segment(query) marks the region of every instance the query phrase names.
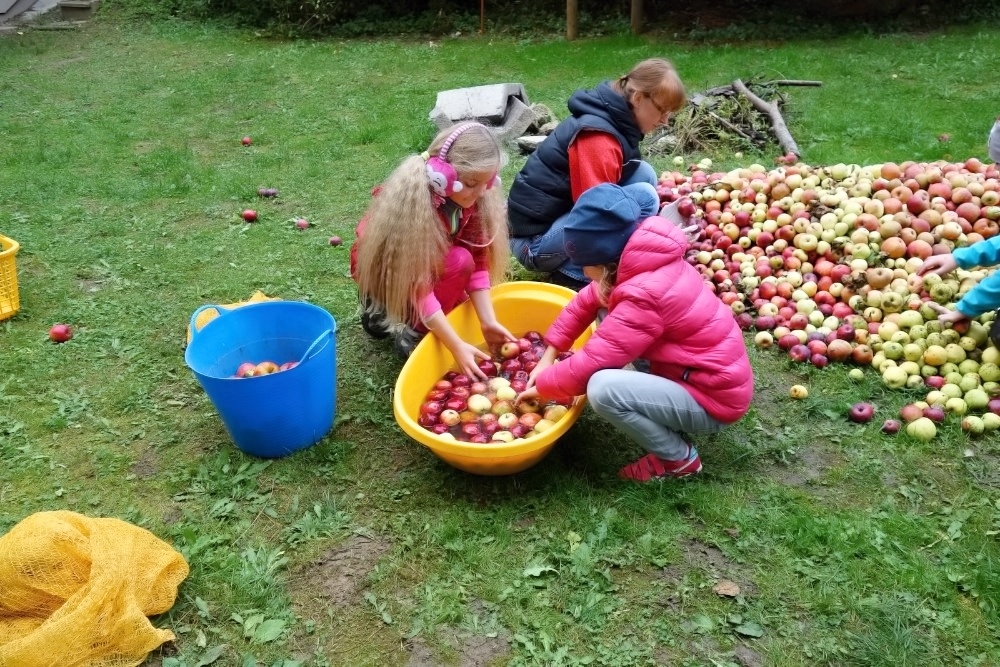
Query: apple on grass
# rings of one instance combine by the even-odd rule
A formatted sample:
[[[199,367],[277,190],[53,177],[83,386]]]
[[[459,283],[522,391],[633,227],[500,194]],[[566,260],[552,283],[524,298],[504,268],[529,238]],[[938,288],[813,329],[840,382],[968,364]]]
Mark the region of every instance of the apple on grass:
[[[51,341],[58,343],[62,343],[68,341],[74,336],[71,328],[68,324],[58,323],[50,328],[48,336]]]
[[[848,413],[848,418],[852,421],[858,423],[866,423],[870,421],[874,415],[874,407],[872,404],[865,402],[859,402],[851,406]]]

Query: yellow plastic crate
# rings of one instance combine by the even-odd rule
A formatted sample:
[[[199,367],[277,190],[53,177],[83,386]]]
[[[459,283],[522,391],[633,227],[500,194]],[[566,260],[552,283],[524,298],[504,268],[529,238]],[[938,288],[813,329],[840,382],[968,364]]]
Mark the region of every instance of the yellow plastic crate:
[[[19,311],[19,297],[15,257],[19,249],[19,243],[0,234],[0,321],[13,317]]]

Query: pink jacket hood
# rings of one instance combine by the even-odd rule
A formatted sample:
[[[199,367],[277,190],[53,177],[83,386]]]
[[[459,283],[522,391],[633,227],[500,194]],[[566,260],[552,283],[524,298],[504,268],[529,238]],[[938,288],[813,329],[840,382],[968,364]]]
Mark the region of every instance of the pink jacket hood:
[[[682,230],[664,218],[654,216],[642,221],[627,243],[619,262],[617,283],[608,298],[608,313],[586,345],[573,356],[546,369],[535,381],[542,396],[562,398],[584,394],[590,377],[599,370],[622,367],[640,357],[649,360],[652,373],[681,383],[713,417],[727,424],[736,421],[747,412],[753,395],[753,376],[742,335],[728,306],[721,302],[696,270],[684,258],[689,244]],[[545,335],[546,342],[563,351],[596,319],[601,306],[596,283],[583,288],[557,318]]]

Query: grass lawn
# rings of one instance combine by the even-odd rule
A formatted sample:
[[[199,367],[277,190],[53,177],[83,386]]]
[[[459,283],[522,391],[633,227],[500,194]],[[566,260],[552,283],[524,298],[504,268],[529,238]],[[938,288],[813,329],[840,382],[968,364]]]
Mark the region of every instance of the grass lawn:
[[[781,43],[679,43],[665,38],[618,36],[572,42],[481,37],[427,41],[270,41],[247,31],[170,22],[142,26],[99,19],[78,32],[29,31],[0,39],[0,232],[17,240],[21,312],[0,327],[0,535],[34,512],[59,509],[120,518],[146,528],[179,549],[192,567],[173,608],[153,621],[178,635],[146,660],[147,667],[430,665],[999,665],[1000,451],[996,437],[969,439],[953,420],[930,444],[881,434],[877,425],[917,394],[886,390],[872,370],[861,383],[849,380],[843,364],[816,370],[750,344],[757,390],[750,414],[717,437],[697,439],[706,471],[693,481],[642,486],[621,483],[614,472],[641,452],[587,411],[545,461],[510,477],[476,477],[452,469],[402,433],[392,417],[391,390],[401,366],[388,344],[368,340],[359,326],[346,249],[327,244],[331,234],[349,240],[371,190],[404,155],[423,150],[434,131],[427,118],[439,89],[515,81],[562,117],[567,96],[657,54],[672,58],[690,91],[755,77],[821,80],[822,87],[788,89],[788,125],[810,165],[982,157],[996,107],[996,28],[983,24],[917,35],[857,35]],[[255,460],[236,449],[182,357],[188,318],[199,305],[243,300],[255,292],[322,305],[337,319],[338,401],[335,429],[315,447],[279,460]],[[866,426],[847,422],[847,408],[861,398],[877,404],[877,419]],[[724,170],[774,155],[708,155]],[[76,336],[60,346],[46,340],[55,322],[71,323]],[[809,385],[809,399],[789,401],[788,386]],[[502,177],[508,185],[524,159],[514,154]],[[244,225],[238,214],[248,207],[260,212],[257,224]],[[715,592],[720,581],[738,585],[735,596]],[[259,199],[259,187],[279,188],[280,197]],[[314,223],[307,231],[294,228],[297,216]]]

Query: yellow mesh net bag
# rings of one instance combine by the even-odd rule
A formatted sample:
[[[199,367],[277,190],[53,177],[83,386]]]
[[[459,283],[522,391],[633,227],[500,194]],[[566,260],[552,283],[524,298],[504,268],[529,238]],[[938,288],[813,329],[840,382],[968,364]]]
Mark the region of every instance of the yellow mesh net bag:
[[[148,531],[115,518],[91,518],[68,511],[39,512],[25,518],[0,539],[0,667],[133,667],[142,662],[150,651],[175,637],[171,631],[154,628],[147,616],[164,613],[174,605],[178,587],[190,572],[186,561],[177,551]]]

